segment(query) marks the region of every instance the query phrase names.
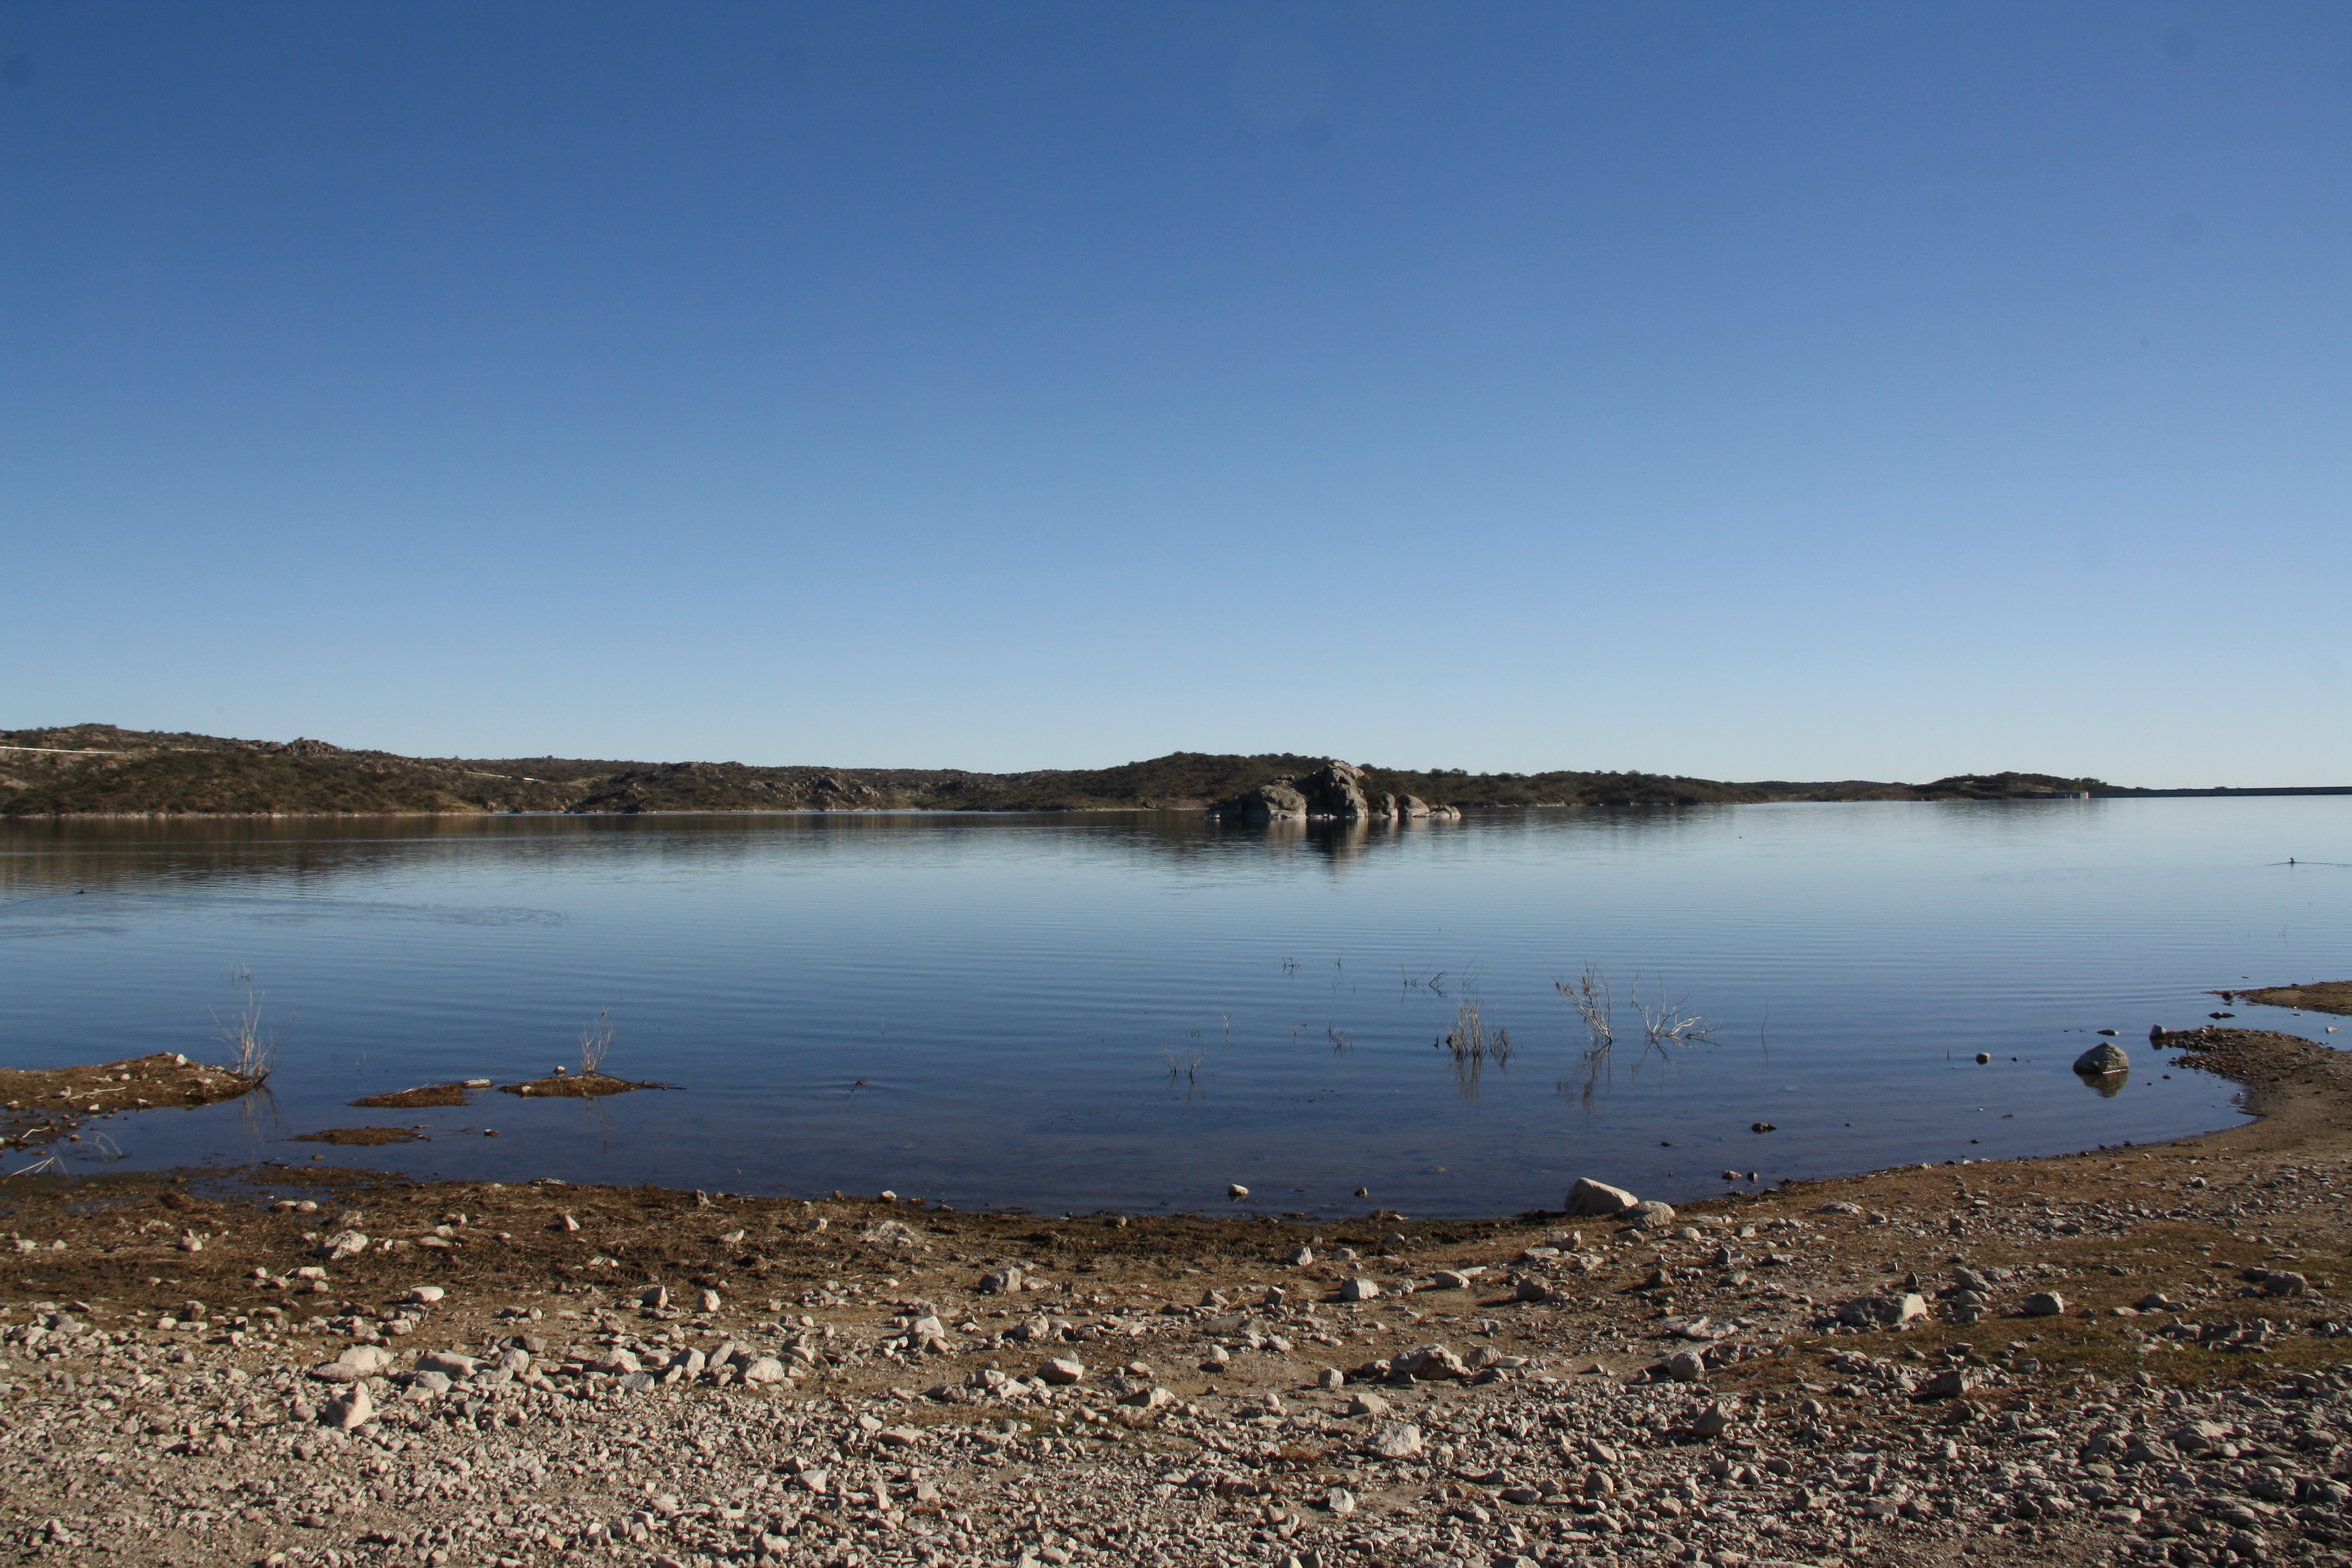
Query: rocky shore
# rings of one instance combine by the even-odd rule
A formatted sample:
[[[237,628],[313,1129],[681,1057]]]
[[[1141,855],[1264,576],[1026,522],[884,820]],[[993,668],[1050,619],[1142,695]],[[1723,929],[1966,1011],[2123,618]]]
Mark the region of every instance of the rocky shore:
[[[1006,1217],[839,1196],[804,1201],[559,1185],[428,1184],[330,1172],[0,1183],[0,1552],[17,1562],[265,1565],[1113,1563],[1434,1564],[2352,1563],[2352,1347],[2345,1203],[2352,1070],[2343,1055],[2285,1035],[2218,1029],[2164,1036],[2154,1046],[2246,1084],[2256,1123],[2161,1147],[1884,1172],[1675,1210],[1581,1192],[1574,1213],[1477,1225]]]

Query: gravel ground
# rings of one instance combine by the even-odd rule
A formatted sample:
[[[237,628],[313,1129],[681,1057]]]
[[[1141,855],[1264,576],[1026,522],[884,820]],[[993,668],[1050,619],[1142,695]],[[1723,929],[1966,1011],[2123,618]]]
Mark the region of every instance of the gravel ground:
[[[1670,1211],[1463,1225],[970,1215],[876,1200],[794,1201],[638,1190],[418,1184],[320,1172],[0,1184],[0,1550],[20,1560],[183,1564],[857,1563],[2352,1563],[2352,1306],[2345,1300],[2347,1058],[2291,1036],[2210,1029],[2160,1042],[2245,1083],[2259,1122],[2163,1147],[1885,1172]]]

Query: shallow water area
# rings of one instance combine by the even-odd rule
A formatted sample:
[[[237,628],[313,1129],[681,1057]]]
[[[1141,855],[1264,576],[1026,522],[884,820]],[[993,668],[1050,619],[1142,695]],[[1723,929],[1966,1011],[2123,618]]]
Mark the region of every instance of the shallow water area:
[[[1582,1173],[1676,1200],[1797,1176],[2150,1141],[2236,1122],[2231,1086],[2167,1067],[2144,1043],[2150,1023],[2185,1028],[2214,1011],[2332,1043],[2323,1017],[2219,1001],[2208,988],[2334,977],[2352,931],[2352,799],[2303,798],[1744,805],[1648,812],[1529,811],[1391,828],[1238,829],[1177,814],[1003,816],[899,815],[57,822],[0,827],[0,1064],[37,1068],[170,1050],[222,1060],[218,1034],[255,994],[282,1047],[268,1092],[231,1104],[102,1119],[70,1152],[76,1169],[285,1161],[513,1181],[537,1176],[762,1193],[895,1192],[966,1207],[1493,1215],[1550,1205]],[[613,1035],[604,1071],[677,1088],[562,1101],[478,1090],[466,1106],[354,1110],[358,1097],[478,1078],[506,1085],[579,1066],[580,1037],[603,1016]],[[1617,1044],[1604,1062],[1559,984],[1592,970],[1612,990]],[[1638,1005],[1676,999],[1714,1027],[1709,1042],[1644,1050]],[[2111,1027],[2134,1063],[2121,1083],[2085,1084],[2068,1067]],[[1509,1048],[1464,1062],[1442,1045],[1469,1001]],[[292,1142],[298,1134],[372,1126],[417,1129],[427,1141],[368,1148]]]

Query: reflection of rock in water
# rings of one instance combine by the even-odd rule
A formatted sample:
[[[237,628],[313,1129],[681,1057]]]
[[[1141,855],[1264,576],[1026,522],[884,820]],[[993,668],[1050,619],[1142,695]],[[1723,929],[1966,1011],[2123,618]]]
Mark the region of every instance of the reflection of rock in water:
[[[2084,1053],[2073,1063],[2073,1069],[2084,1083],[2107,1099],[2116,1096],[2128,1082],[2129,1060],[2127,1053],[2113,1041],[2105,1041]]]

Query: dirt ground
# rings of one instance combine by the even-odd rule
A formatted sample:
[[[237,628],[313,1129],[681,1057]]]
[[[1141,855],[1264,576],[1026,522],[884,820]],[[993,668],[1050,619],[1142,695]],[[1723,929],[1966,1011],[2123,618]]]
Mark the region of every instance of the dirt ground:
[[[1549,1213],[1474,1223],[1401,1220],[1381,1210],[1353,1221],[977,1215],[875,1198],[782,1199],[656,1189],[423,1182],[346,1169],[15,1178],[0,1184],[0,1324],[61,1310],[128,1342],[199,1338],[236,1365],[334,1353],[297,1337],[367,1332],[425,1285],[437,1289],[434,1342],[488,1343],[520,1322],[612,1321],[657,1288],[682,1304],[648,1314],[714,1335],[823,1334],[825,1352],[793,1363],[788,1392],[810,1409],[910,1408],[990,1374],[1034,1363],[1008,1332],[1034,1318],[1098,1364],[1092,1343],[1269,1301],[1295,1314],[1281,1362],[1154,1354],[1147,1375],[1183,1413],[1389,1376],[1389,1363],[1441,1333],[1475,1336],[1485,1367],[1538,1402],[1548,1387],[1658,1381],[1685,1324],[1716,1321],[1736,1338],[1706,1373],[1711,1394],[1771,1411],[1843,1447],[1922,1441],[1917,1401],[1827,1400],[1823,1364],[1979,1368],[1994,1382],[2062,1390],[2137,1389],[2149,1398],[2212,1397],[2352,1369],[2347,1172],[2352,1169],[2352,1058],[2295,1036],[2217,1027],[2160,1036],[2153,1047],[2244,1085],[2253,1123],[2160,1146],[2102,1148],[2051,1158],[1900,1168],[1688,1205],[1657,1229]],[[2126,1548],[2054,1524],[1954,1538],[1889,1512],[1836,1536],[1844,1561],[2087,1563]],[[1898,1330],[1837,1324],[1841,1302],[1944,1296],[1957,1265],[1999,1279],[2010,1302],[1980,1317],[1939,1306]],[[157,1058],[68,1079],[79,1105],[163,1087]],[[1308,1488],[1342,1484],[1328,1446],[1292,1445],[1299,1458],[1264,1461]],[[49,1497],[18,1490],[5,1508],[20,1522],[67,1510],[67,1477]],[[258,1562],[274,1526],[257,1519],[253,1541],[176,1562]],[[2013,1301],[2037,1281],[2064,1300],[2047,1316]],[[906,1342],[916,1313],[947,1324],[937,1345]],[[389,1547],[354,1561],[466,1563]],[[2332,1536],[2312,1524],[2294,1551],[2309,1558]],[[1476,1514],[1471,1482],[1440,1479]],[[803,1561],[777,1546],[736,1560]],[[518,1549],[496,1562],[553,1561]]]
[[[236,1098],[250,1091],[254,1082],[226,1068],[202,1064],[173,1052],[97,1064],[31,1070],[0,1068],[0,1138],[10,1143],[43,1142],[52,1136],[69,1135],[87,1117],[142,1110],[163,1105],[196,1106]]]
[[[2341,981],[2217,993],[2226,999],[2236,998],[2263,1005],[2338,1015],[2352,1014],[2352,981]]]

